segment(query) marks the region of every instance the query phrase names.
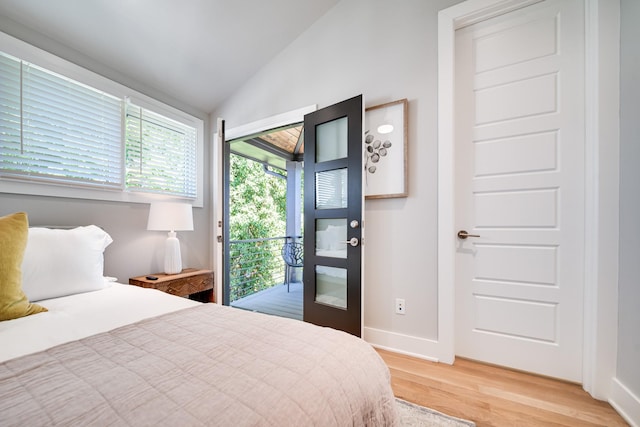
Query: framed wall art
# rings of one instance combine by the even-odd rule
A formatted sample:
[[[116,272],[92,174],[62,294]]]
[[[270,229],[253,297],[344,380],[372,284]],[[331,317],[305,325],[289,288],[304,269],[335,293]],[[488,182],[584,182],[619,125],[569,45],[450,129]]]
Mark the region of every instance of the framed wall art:
[[[363,148],[363,160],[365,171],[365,199],[372,199],[408,197],[407,145],[408,123],[407,115],[408,103],[407,98],[367,108],[365,112],[365,132]]]

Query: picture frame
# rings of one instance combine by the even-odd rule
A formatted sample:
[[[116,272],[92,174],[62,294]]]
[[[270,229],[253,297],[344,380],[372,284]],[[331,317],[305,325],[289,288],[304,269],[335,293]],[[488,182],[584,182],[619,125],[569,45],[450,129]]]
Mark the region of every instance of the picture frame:
[[[408,196],[408,103],[407,98],[367,108],[365,112],[365,132],[363,144],[363,160],[365,179],[365,199],[399,198]]]

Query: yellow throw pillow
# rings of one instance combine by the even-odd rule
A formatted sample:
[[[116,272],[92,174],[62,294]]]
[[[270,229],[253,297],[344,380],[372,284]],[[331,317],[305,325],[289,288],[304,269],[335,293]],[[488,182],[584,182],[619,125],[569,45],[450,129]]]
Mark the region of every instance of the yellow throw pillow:
[[[9,320],[41,312],[48,310],[40,305],[30,303],[22,290],[22,273],[21,268],[28,237],[28,221],[26,213],[20,212],[0,217],[0,321]]]

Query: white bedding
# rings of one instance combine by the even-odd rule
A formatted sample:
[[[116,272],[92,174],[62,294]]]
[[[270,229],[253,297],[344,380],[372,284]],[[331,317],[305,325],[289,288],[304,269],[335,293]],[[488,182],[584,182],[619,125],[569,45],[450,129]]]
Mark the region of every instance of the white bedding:
[[[50,311],[0,323],[0,362],[53,347],[65,343],[115,329],[119,327],[152,317],[198,305],[201,303],[184,298],[178,298],[160,291],[135,286],[113,283],[108,288],[54,299],[38,301]]]

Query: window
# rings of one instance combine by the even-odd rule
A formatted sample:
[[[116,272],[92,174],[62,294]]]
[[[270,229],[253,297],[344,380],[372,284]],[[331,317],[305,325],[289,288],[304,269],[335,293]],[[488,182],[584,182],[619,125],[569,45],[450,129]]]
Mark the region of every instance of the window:
[[[0,33],[0,191],[124,201],[149,201],[148,192],[195,200],[196,207],[202,203],[201,187],[202,177],[203,125],[202,121],[90,72]],[[48,68],[41,67],[33,58],[42,59]],[[6,52],[5,48],[16,45],[19,50]],[[19,59],[24,52],[29,59]],[[51,188],[57,188],[62,193],[58,194]],[[51,63],[56,70],[48,69]]]
[[[0,124],[2,143],[0,147],[0,176],[33,181],[122,189],[121,144],[121,103],[119,99],[33,65],[5,55],[0,55],[0,72],[3,82],[0,97],[2,101]]]
[[[127,103],[126,108],[126,178],[127,188],[151,192],[163,193],[195,198],[196,194],[196,129],[134,105]]]

